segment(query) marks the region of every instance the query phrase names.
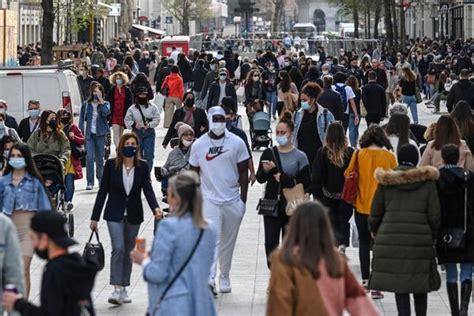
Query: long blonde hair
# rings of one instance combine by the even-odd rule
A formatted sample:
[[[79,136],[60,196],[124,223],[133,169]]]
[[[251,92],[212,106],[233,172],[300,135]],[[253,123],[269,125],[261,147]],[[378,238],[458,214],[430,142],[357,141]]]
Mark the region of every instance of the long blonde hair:
[[[176,217],[181,217],[185,215],[189,212],[192,214],[194,225],[199,228],[203,229],[207,227],[207,221],[204,219],[202,207],[203,201],[199,177],[197,172],[188,170],[190,171],[184,171],[171,178],[169,182],[169,190],[179,199],[179,208],[173,212]]]
[[[327,130],[326,137],[326,143],[324,148],[326,149],[328,158],[331,163],[340,168],[344,166],[345,159],[346,149],[348,145],[347,139],[345,135],[344,129],[342,125],[339,121],[335,121],[329,125]]]
[[[408,82],[412,82],[416,80],[416,74],[408,67],[404,67],[403,66],[401,75],[402,79]]]

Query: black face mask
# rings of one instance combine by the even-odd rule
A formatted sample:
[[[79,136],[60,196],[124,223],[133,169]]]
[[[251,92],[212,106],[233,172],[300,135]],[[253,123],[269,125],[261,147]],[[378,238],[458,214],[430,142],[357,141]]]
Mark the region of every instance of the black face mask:
[[[148,98],[137,97],[137,103],[142,105],[146,105],[148,101]]]
[[[49,252],[47,248],[43,250],[40,250],[36,248],[34,250],[37,256],[42,259],[47,260],[49,259]]]
[[[49,127],[54,130],[55,128],[56,130],[57,124],[56,120],[51,120],[49,123]]]
[[[185,100],[185,105],[188,107],[193,107],[194,103],[194,99],[192,98],[188,99]]]

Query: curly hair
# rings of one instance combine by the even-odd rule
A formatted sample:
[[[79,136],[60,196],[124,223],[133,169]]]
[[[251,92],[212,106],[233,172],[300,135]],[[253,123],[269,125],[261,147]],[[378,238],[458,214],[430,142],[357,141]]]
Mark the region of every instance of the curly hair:
[[[369,126],[360,139],[359,143],[361,148],[366,148],[372,146],[370,145],[375,145],[382,148],[384,147],[389,150],[393,150],[390,142],[383,128],[378,125],[373,125]]]

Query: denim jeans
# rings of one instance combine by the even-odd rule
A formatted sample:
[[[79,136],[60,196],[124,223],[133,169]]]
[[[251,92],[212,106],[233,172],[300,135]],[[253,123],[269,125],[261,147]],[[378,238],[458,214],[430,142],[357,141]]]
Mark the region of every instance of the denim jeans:
[[[354,122],[355,118],[355,114],[354,113],[350,113],[352,114],[349,114],[349,120],[348,124],[349,136],[350,143],[352,148],[357,148],[357,146],[359,135],[359,126],[360,122],[357,126]]]
[[[269,102],[270,106],[270,112],[272,116],[274,116],[276,115],[277,107],[277,93],[276,91],[270,92],[267,91],[266,93],[267,101]]]
[[[130,285],[130,279],[132,268],[132,263],[129,256],[135,245],[135,240],[139,232],[140,224],[129,224],[125,217],[123,221],[117,222],[108,221],[107,224],[111,241],[112,251],[111,257],[110,280],[110,285],[123,286],[125,287]]]
[[[151,128],[146,129],[135,129],[134,132],[138,135],[140,143],[141,149],[141,153],[142,157],[146,160],[147,164],[149,167],[149,171],[151,172],[153,167],[155,147],[155,130]]]
[[[447,283],[457,283],[458,281],[458,272],[457,263],[447,263],[446,265],[445,263],[446,271],[446,277]],[[472,280],[472,272],[473,264],[471,263],[460,263],[460,282],[462,282],[466,280]]]
[[[418,124],[417,104],[416,97],[417,96],[408,96],[404,95],[403,98],[403,102],[407,104],[407,106],[410,110],[414,124]]]
[[[71,202],[73,198],[75,189],[74,180],[75,182],[75,174],[67,174],[65,177],[65,185],[66,189],[65,194],[65,202]]]
[[[91,134],[90,138],[86,140],[86,172],[87,184],[94,185],[94,161],[96,165],[96,177],[100,183],[102,177],[104,165],[105,143],[106,139],[106,135],[100,136],[96,136],[95,134]]]

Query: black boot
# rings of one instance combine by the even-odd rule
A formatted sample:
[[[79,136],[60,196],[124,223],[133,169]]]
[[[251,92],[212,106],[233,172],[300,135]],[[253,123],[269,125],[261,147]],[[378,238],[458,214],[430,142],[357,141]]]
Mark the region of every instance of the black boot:
[[[463,316],[468,316],[468,308],[471,296],[472,286],[472,280],[466,280],[461,283],[461,302],[460,315]]]
[[[449,302],[451,310],[451,315],[454,316],[459,316],[459,302],[458,287],[458,283],[447,283],[447,290]]]

